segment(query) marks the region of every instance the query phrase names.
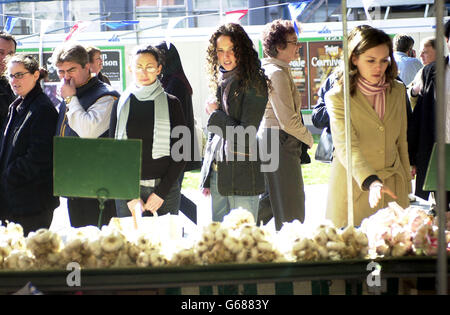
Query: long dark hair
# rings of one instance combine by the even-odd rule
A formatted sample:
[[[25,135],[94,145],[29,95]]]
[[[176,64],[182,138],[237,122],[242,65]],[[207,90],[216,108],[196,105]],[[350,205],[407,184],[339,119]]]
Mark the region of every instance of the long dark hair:
[[[219,70],[220,66],[218,61],[216,49],[217,49],[217,39],[222,35],[230,37],[233,44],[233,51],[237,61],[237,77],[240,83],[238,91],[244,91],[252,86],[255,87],[257,93],[263,95],[267,92],[267,88],[271,83],[261,67],[261,62],[250,38],[241,25],[233,23],[229,23],[220,26],[212,35],[209,41],[209,45],[207,50],[208,72],[211,78],[210,85],[214,92],[217,91],[218,84]]]
[[[165,64],[160,75],[160,80],[164,88],[165,88],[172,77],[178,77],[184,84],[190,95],[193,93],[192,87],[189,82],[184,72],[179,54],[175,46],[170,42],[170,48],[167,48],[167,44],[166,41],[162,41],[161,43],[156,46],[164,56]]]

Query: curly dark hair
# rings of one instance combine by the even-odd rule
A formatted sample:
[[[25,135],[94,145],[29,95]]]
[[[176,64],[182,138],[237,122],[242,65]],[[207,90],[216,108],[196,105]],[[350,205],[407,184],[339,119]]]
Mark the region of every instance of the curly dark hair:
[[[359,74],[357,68],[352,61],[353,56],[358,57],[370,49],[380,45],[387,45],[389,52],[390,62],[385,72],[385,82],[390,84],[391,89],[398,75],[398,68],[394,59],[393,52],[393,44],[391,38],[382,30],[366,25],[361,25],[356,27],[349,33],[348,40],[348,44],[349,84],[350,93],[352,96],[356,94],[357,80]],[[343,86],[344,63],[341,63],[341,65],[337,70],[337,75],[338,83]]]
[[[285,49],[287,45],[287,35],[296,33],[292,21],[288,20],[277,19],[270,23],[266,25],[262,33],[262,42],[264,54],[269,57],[276,58],[278,54],[277,48]]]
[[[221,36],[229,36],[233,44],[233,50],[237,64],[237,77],[240,82],[238,93],[244,91],[250,87],[255,87],[257,93],[261,95],[267,93],[267,87],[270,87],[270,81],[261,67],[261,62],[250,38],[241,25],[233,23],[227,23],[219,27],[212,35],[209,41],[209,45],[207,49],[207,71],[211,78],[210,82],[210,86],[215,93],[219,84],[218,79],[220,66],[217,55],[217,39]]]

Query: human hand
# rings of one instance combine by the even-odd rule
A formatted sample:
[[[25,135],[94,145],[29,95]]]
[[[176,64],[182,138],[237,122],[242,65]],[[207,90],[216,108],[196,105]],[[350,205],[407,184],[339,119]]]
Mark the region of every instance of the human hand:
[[[378,204],[381,199],[382,195],[382,193],[385,193],[392,197],[393,199],[397,199],[397,197],[389,188],[385,186],[379,181],[375,181],[370,185],[369,192],[369,204],[371,208],[375,208]]]
[[[411,83],[411,94],[414,98],[415,97],[419,95],[421,90],[422,90],[423,84],[422,79],[421,81],[421,77],[420,79],[416,80]]]
[[[207,197],[211,194],[210,189],[211,188],[202,188],[201,191],[204,196]]]
[[[130,201],[127,204],[128,207],[132,214],[135,211],[136,207],[136,206],[139,202],[141,205],[141,209],[144,209],[144,204],[142,200],[143,199],[134,199]]]
[[[60,95],[64,98],[71,96],[75,96],[76,94],[76,87],[73,79],[68,79],[70,80],[63,79],[63,83],[60,88]]]
[[[208,100],[206,105],[205,108],[206,113],[209,115],[216,110],[220,108],[215,100]]]
[[[151,211],[154,215],[157,211],[162,205],[164,201],[164,199],[163,199],[156,194],[154,193],[152,193],[148,198],[144,208],[147,210]]]

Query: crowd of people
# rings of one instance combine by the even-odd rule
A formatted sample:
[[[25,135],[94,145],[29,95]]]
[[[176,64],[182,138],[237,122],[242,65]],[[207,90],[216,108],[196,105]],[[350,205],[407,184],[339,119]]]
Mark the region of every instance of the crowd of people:
[[[264,58],[260,60],[251,40],[241,24],[229,23],[219,26],[210,37],[206,63],[212,95],[204,106],[208,115],[206,143],[203,160],[199,156],[192,100],[193,90],[184,72],[177,49],[172,43],[163,41],[157,45],[138,46],[130,55],[128,68],[133,80],[122,94],[112,88],[107,77],[101,73],[102,65],[101,51],[95,47],[85,47],[76,43],[66,43],[55,49],[52,59],[60,79],[59,94],[62,101],[55,105],[42,90],[40,82],[47,73],[31,55],[15,54],[16,42],[13,36],[0,32],[0,122],[1,126],[0,169],[0,220],[21,223],[25,233],[50,226],[54,210],[59,204],[59,198],[53,196],[53,136],[70,136],[86,138],[142,139],[140,197],[133,200],[110,200],[106,202],[101,224],[107,224],[112,216],[125,217],[138,210],[145,215],[177,214],[180,210],[188,214],[196,213],[196,204],[180,193],[185,171],[201,170],[200,188],[205,196],[211,195],[212,221],[220,221],[233,209],[241,207],[251,212],[256,221],[270,219],[273,215],[277,231],[286,222],[305,219],[305,194],[301,165],[310,162],[307,151],[314,143],[312,135],[304,123],[301,111],[301,97],[290,72],[289,63],[299,58],[299,39],[291,20],[275,20],[265,26],[262,36]],[[416,194],[422,198],[429,195],[421,189],[435,136],[434,110],[435,104],[435,44],[433,40],[423,42],[420,55],[423,65],[419,62],[413,49],[414,41],[410,36],[398,34],[393,40],[382,30],[361,24],[349,33],[349,78],[351,109],[353,201],[356,225],[392,200],[404,207],[408,206],[412,177],[417,176]],[[329,185],[326,217],[339,227],[347,226],[346,156],[343,81],[346,67],[340,66],[326,80],[319,93],[319,101],[313,112],[313,124],[332,134],[334,149]],[[71,226],[97,225],[99,200],[86,198],[67,198]],[[175,145],[183,139],[182,151],[189,152],[180,159],[173,156]],[[188,142],[173,130],[181,126],[190,132]],[[446,86],[450,86],[450,65],[446,58]],[[445,24],[445,37],[449,47],[450,21]],[[447,119],[446,138],[450,143],[450,119]],[[447,108],[450,100],[447,89]]]

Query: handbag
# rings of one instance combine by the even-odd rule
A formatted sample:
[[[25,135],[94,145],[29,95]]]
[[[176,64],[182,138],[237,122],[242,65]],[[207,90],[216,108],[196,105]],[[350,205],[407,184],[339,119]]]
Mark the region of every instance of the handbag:
[[[331,162],[333,158],[333,152],[334,148],[333,146],[332,135],[327,130],[327,128],[324,128],[321,134],[320,138],[315,154],[315,160],[325,163],[331,163]]]

